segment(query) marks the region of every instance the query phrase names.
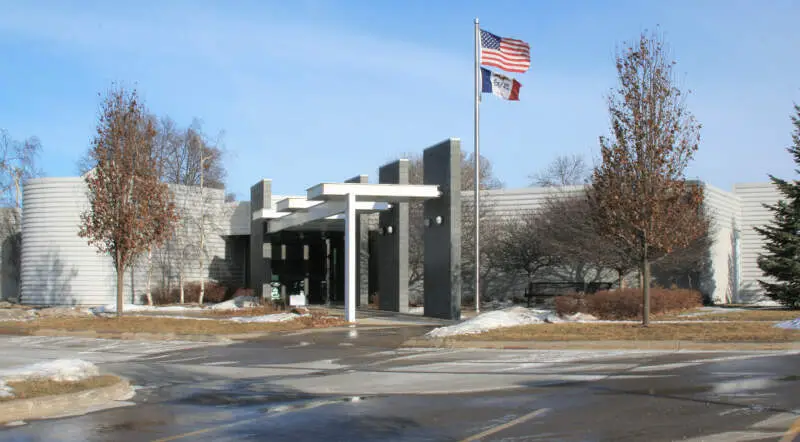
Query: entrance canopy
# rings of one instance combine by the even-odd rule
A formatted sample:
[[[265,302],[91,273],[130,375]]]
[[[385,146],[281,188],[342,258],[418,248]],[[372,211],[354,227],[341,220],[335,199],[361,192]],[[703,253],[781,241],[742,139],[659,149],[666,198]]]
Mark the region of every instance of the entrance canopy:
[[[442,194],[437,185],[383,184],[363,183],[321,183],[308,189],[306,197],[289,197],[278,201],[273,208],[260,209],[253,213],[253,221],[268,220],[267,231],[271,233],[294,229],[313,230],[344,230],[345,236],[345,303],[346,321],[355,322],[356,290],[356,262],[357,244],[356,219],[357,213],[369,213],[390,210],[393,204],[437,198]]]
[[[301,228],[308,230],[322,230],[341,231],[344,227],[342,222],[346,217],[348,195],[352,195],[355,201],[355,211],[363,213],[372,213],[390,209],[393,203],[405,202],[435,198],[441,196],[437,185],[381,184],[351,183],[322,183],[308,189],[306,198],[298,197],[288,197],[277,202],[274,208],[260,210],[253,213],[253,220],[265,219],[269,220],[268,229],[270,233]]]

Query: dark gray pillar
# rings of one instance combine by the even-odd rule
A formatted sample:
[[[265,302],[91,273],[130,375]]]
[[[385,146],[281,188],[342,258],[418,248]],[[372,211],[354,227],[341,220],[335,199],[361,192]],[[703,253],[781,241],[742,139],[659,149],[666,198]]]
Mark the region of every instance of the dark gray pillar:
[[[356,231],[357,233],[356,246],[357,255],[356,260],[356,291],[357,295],[356,306],[367,305],[369,302],[369,251],[368,225],[367,214],[363,214],[356,215]],[[360,175],[345,181],[347,183],[355,183],[368,184],[368,175]]]
[[[424,316],[460,320],[461,310],[461,172],[460,140],[450,139],[425,150],[423,154],[424,185],[438,185],[442,195],[438,198],[424,201],[424,221],[427,225],[424,229]]]
[[[402,312],[408,312],[408,276],[409,254],[409,203],[392,203],[392,209],[380,213],[379,217],[378,258],[378,276],[380,280],[379,299],[379,309],[384,310]],[[383,166],[379,169],[379,183],[386,184],[409,184],[409,160],[402,159]],[[388,234],[387,227],[391,227],[392,232]]]
[[[252,215],[260,210],[271,208],[271,180],[263,180],[251,187],[250,203],[251,211],[250,250],[250,257],[249,288],[253,289],[255,296],[264,296],[263,286],[271,281],[271,257],[264,254],[271,248],[265,242],[266,220],[252,220]]]

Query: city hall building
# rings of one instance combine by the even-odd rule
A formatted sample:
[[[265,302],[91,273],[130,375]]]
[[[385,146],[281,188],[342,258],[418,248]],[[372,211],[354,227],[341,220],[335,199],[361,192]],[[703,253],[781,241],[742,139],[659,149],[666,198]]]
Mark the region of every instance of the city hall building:
[[[380,167],[373,183],[364,174],[336,183],[311,183],[304,195],[273,195],[269,178],[254,181],[249,201],[226,202],[221,190],[171,186],[179,211],[189,218],[212,220],[203,226],[205,252],[202,260],[192,250],[199,232],[198,226],[183,222],[175,233],[176,240],[141,258],[125,276],[125,303],[141,303],[149,281],[152,288],[176,284],[179,272],[184,281],[195,281],[202,277],[234,287],[251,288],[258,296],[284,298],[301,293],[309,304],[344,304],[347,316],[353,320],[357,306],[377,301],[379,309],[401,312],[409,310],[409,292],[419,293],[426,317],[459,318],[463,293],[472,295],[472,285],[461,277],[462,202],[471,202],[474,194],[461,190],[461,152],[459,139],[448,139],[423,151],[424,184],[409,184],[409,161],[401,159]],[[100,254],[78,235],[81,213],[89,208],[84,177],[33,179],[24,184],[18,288],[8,272],[3,271],[2,298],[20,298],[22,303],[32,305],[104,305],[116,301],[115,273],[109,256]],[[757,281],[762,276],[756,262],[763,243],[753,228],[770,222],[770,214],[762,205],[776,202],[780,195],[770,183],[738,184],[728,191],[702,183],[705,188],[705,205],[713,219],[715,240],[708,254],[710,261],[698,287],[710,299],[719,304],[757,302],[764,298]],[[510,218],[538,208],[558,192],[582,192],[584,188],[529,188],[489,190],[482,193],[490,218]],[[424,279],[409,287],[409,203],[418,202],[424,207],[422,240]],[[488,288],[490,296],[521,296],[525,284]],[[3,269],[14,262],[4,250]]]

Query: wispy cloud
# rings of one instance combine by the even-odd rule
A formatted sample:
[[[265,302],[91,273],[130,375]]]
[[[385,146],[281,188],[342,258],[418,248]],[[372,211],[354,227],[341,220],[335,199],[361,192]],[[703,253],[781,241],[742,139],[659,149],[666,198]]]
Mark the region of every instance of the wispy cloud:
[[[452,85],[451,72],[469,72],[469,54],[461,56],[420,44],[377,37],[373,35],[304,22],[253,18],[202,10],[180,11],[160,9],[156,15],[141,15],[67,11],[54,8],[25,9],[18,4],[0,15],[0,33],[10,37],[30,39],[57,45],[63,48],[87,52],[100,57],[132,55],[148,58],[170,58],[197,59],[234,72],[244,64],[251,67],[266,68],[280,64],[292,66],[296,69],[344,69],[382,75],[411,77],[435,82],[441,86]]]

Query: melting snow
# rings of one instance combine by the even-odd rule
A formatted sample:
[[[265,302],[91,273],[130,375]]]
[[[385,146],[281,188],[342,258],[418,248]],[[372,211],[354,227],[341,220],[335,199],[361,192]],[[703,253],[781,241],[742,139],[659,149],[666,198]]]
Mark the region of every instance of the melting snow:
[[[797,319],[781,322],[776,324],[775,327],[786,329],[789,329],[800,330],[800,317],[796,318]]]
[[[459,335],[482,333],[493,329],[533,324],[548,323],[587,321],[593,316],[578,314],[565,318],[560,318],[551,310],[530,309],[522,307],[513,307],[507,309],[488,312],[454,325],[438,328],[429,332],[427,336],[437,338]]]
[[[260,299],[256,297],[248,296],[238,296],[233,299],[216,304],[210,307],[215,310],[236,310],[246,308],[252,308],[260,306]]]
[[[78,381],[100,375],[96,365],[86,361],[78,359],[59,359],[0,371],[0,397],[14,397],[13,389],[7,385],[7,382],[14,381],[19,381],[27,379],[47,379],[60,382]]]
[[[307,317],[311,314],[305,314],[301,315],[293,313],[279,313],[275,314],[272,314],[260,316],[244,317],[235,317],[226,319],[229,321],[240,323],[269,323],[290,321],[302,317]]]
[[[202,307],[196,306],[155,306],[132,304],[123,304],[123,312],[174,312],[197,311],[202,310]],[[89,310],[94,313],[116,313],[116,304],[110,304],[105,306],[93,307]]]

